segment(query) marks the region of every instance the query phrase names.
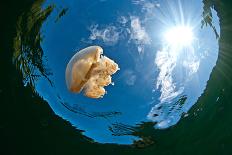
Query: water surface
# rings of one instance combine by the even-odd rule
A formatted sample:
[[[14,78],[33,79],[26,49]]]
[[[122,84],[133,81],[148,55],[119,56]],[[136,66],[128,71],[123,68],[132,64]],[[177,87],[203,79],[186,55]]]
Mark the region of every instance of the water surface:
[[[154,140],[142,132],[143,125],[150,124],[157,130],[165,129],[177,124],[184,117],[188,117],[188,112],[202,94],[218,57],[218,41],[220,34],[219,20],[214,10],[205,10],[205,4],[200,1],[135,1],[120,2],[108,1],[96,1],[88,2],[80,0],[67,2],[55,1],[46,1],[40,6],[32,6],[32,18],[38,11],[46,15],[28,21],[29,30],[37,33],[29,33],[29,41],[27,37],[24,42],[20,42],[20,35],[26,35],[20,25],[24,20],[19,18],[18,34],[15,39],[15,47],[16,51],[13,58],[24,76],[24,84],[32,86],[33,91],[39,94],[51,107],[56,114],[69,122],[78,129],[84,130],[84,135],[91,138],[96,142],[105,143],[131,144],[140,139],[152,144]],[[64,74],[67,63],[77,51],[91,45],[101,45],[104,50],[104,54],[111,58],[119,64],[121,70],[113,76],[114,85],[107,86],[107,94],[102,98],[97,100],[84,97],[83,94],[74,94],[69,92],[66,87]],[[185,26],[190,27],[193,34],[191,43],[186,46],[174,46],[165,40],[165,33],[176,26]],[[33,51],[38,53],[33,55],[31,59],[27,59]],[[207,21],[208,16],[214,20]],[[31,42],[30,37],[36,37]],[[25,46],[22,50],[20,43]],[[38,25],[39,20],[43,21]],[[174,36],[178,39],[178,35]]]

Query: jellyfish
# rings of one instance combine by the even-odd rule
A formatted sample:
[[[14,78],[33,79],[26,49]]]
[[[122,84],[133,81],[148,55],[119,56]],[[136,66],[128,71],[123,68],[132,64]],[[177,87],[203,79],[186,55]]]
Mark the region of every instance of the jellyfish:
[[[118,64],[114,62],[114,61],[107,57],[102,55],[103,53],[103,49],[99,46],[91,46],[81,50],[78,52],[72,57],[67,65],[65,75],[66,83],[68,90],[74,93],[79,93],[83,91],[85,96],[89,97],[90,98],[98,98],[103,97],[106,92],[105,88],[103,87],[107,86],[112,83],[111,75],[115,74],[119,69]]]

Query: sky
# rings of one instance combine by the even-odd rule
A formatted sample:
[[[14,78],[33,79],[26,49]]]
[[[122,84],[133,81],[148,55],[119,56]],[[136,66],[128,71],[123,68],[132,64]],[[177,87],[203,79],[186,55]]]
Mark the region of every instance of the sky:
[[[129,144],[138,137],[128,136],[113,136],[109,128],[114,123],[121,123],[131,125],[135,125],[143,121],[153,121],[158,123],[153,128],[160,129],[165,129],[177,123],[180,119],[183,113],[187,113],[190,108],[196,103],[197,99],[203,92],[213,67],[215,66],[218,54],[218,42],[213,31],[210,27],[205,27],[201,28],[202,12],[202,2],[199,0],[165,0],[161,1],[147,0],[129,0],[125,1],[103,0],[71,0],[67,1],[51,0],[45,3],[43,7],[53,4],[57,6],[44,24],[41,30],[44,39],[41,44],[48,62],[46,63],[53,73],[50,78],[54,83],[53,87],[47,82],[45,78],[38,81],[36,88],[39,93],[49,104],[55,113],[61,117],[71,122],[73,126],[85,131],[84,134],[98,142],[107,143]],[[102,47],[106,56],[114,60],[120,66],[120,71],[113,75],[113,79],[114,84],[106,87],[107,93],[102,99],[91,99],[86,97],[81,94],[73,94],[68,91],[65,82],[65,70],[66,66],[73,55],[80,50],[91,45],[98,45]],[[165,34],[177,26],[185,26],[190,27],[193,35],[189,44],[185,46],[177,46],[172,44],[177,38],[183,35],[182,31],[175,35],[172,43],[168,42],[165,38]],[[176,104],[178,99],[185,94],[187,99],[184,105]],[[56,20],[59,13],[63,8],[68,8],[67,13],[57,21]],[[108,117],[102,117],[98,114],[108,114],[111,112],[119,112],[120,114]],[[214,10],[213,15],[216,19],[213,23],[219,32],[219,23]],[[80,113],[78,114],[69,110],[62,105],[61,102]]]

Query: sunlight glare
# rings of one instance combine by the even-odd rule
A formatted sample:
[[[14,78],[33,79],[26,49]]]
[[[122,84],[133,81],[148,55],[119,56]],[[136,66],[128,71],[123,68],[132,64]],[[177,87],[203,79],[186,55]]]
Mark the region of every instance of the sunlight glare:
[[[183,47],[190,46],[193,40],[193,35],[192,28],[187,26],[176,26],[172,28],[168,29],[164,36],[165,40],[168,44],[168,45],[172,46]]]

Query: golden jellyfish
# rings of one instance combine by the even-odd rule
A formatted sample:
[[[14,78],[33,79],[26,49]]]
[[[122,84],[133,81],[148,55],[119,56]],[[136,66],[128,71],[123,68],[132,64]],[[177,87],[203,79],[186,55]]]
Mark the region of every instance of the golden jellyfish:
[[[103,53],[103,49],[99,46],[91,46],[86,48],[85,48],[76,53],[71,59],[67,65],[66,70],[65,76],[66,78],[66,83],[68,90],[75,93],[79,93],[83,90],[85,96],[92,98],[98,98],[103,97],[106,92],[104,88],[106,86],[107,86],[112,83],[111,78],[111,76],[119,70],[118,64],[116,63],[112,60],[107,57],[102,55]]]

